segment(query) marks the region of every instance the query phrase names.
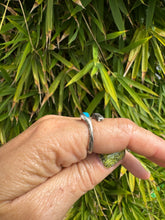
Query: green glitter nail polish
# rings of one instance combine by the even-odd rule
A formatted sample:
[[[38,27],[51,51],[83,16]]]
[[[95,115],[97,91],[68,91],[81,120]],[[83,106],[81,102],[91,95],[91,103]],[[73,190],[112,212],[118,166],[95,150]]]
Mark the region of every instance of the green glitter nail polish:
[[[120,152],[116,152],[111,154],[100,154],[99,157],[103,164],[106,168],[109,168],[115,165],[115,164],[121,160],[122,160],[125,155],[125,150],[124,150]]]

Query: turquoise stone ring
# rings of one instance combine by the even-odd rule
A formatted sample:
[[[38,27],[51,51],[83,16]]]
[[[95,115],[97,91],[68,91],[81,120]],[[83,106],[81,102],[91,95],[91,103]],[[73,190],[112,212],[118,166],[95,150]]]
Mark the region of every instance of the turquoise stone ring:
[[[89,140],[88,153],[91,154],[93,150],[93,128],[91,120],[89,113],[85,112],[84,112],[80,114],[81,119],[86,122],[89,130]]]
[[[88,112],[84,112],[80,114],[81,119],[85,121],[87,124],[89,131],[89,142],[88,153],[91,154],[93,150],[93,143],[94,139],[93,134],[93,128],[91,120],[91,118]],[[99,122],[100,121],[104,120],[104,118],[101,114],[97,113],[93,113],[92,115],[92,119],[94,119]]]
[[[82,114],[86,116],[88,118],[90,118],[90,116],[88,112],[83,112]]]
[[[93,144],[94,140],[93,133],[93,128],[91,120],[91,118],[96,120],[97,121],[99,122],[104,120],[104,118],[101,114],[97,113],[93,113],[91,117],[90,116],[88,112],[84,112],[80,114],[82,120],[86,122],[89,130],[89,141],[88,152],[90,155],[93,151]],[[116,152],[111,154],[100,154],[99,157],[102,162],[103,165],[107,168],[114,166],[115,164],[124,158],[125,154],[125,150],[124,150],[120,152]]]

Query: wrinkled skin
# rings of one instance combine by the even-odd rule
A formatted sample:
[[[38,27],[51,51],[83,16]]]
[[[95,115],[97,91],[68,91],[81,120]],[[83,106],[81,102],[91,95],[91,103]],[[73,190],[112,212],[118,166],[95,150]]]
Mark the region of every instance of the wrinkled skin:
[[[105,168],[99,159],[98,154],[107,154],[121,151],[127,148],[137,153],[142,155],[161,166],[165,167],[165,141],[148,131],[139,127],[127,119],[106,119],[102,122],[92,121],[94,132],[94,153],[88,155],[87,152],[89,136],[88,132],[88,128],[86,124],[78,118],[73,118],[49,115],[42,118],[35,123],[25,131],[0,148],[0,219],[9,220],[46,220],[53,219],[60,220],[64,218],[67,211],[74,203],[81,196],[100,182],[118,166],[121,164],[136,176],[143,179],[149,178],[150,174],[141,166],[139,161],[127,151],[124,158],[111,168]]]

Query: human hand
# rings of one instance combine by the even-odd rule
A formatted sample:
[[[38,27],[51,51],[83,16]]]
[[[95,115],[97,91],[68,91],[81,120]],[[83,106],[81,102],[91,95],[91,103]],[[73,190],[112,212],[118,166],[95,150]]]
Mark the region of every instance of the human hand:
[[[111,168],[105,168],[99,158],[97,154],[109,154],[115,152],[119,152],[127,148],[137,153],[142,155],[161,166],[165,167],[165,141],[148,131],[139,127],[127,119],[106,119],[100,123],[92,119],[94,134],[94,149],[92,154],[87,154],[88,142],[89,137],[87,124],[77,118],[73,118],[50,115],[43,117],[21,134],[4,145],[0,150],[0,219],[33,220],[45,220],[54,219],[59,220],[63,219],[67,211],[74,203],[81,196],[100,182],[118,166],[121,164],[136,176],[143,179],[149,178],[149,173],[141,166],[139,161],[127,151],[125,157]]]

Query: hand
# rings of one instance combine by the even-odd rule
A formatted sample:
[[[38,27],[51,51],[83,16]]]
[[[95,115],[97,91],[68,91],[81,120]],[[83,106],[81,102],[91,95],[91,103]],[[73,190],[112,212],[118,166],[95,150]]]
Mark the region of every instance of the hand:
[[[136,176],[143,179],[149,178],[149,174],[140,164],[136,158],[127,152],[124,158],[111,168],[105,168],[99,159],[98,154],[107,154],[121,151],[126,148],[144,156],[161,166],[165,166],[165,141],[148,131],[139,127],[127,119],[106,119],[99,123],[92,119],[94,134],[94,153],[87,155],[88,141],[89,137],[87,124],[77,118],[73,118],[50,115],[43,117],[21,134],[0,148],[0,219],[33,220],[47,220],[51,219],[62,220],[68,210],[74,203],[81,196],[96,185],[112,172],[115,168],[121,164]]]

